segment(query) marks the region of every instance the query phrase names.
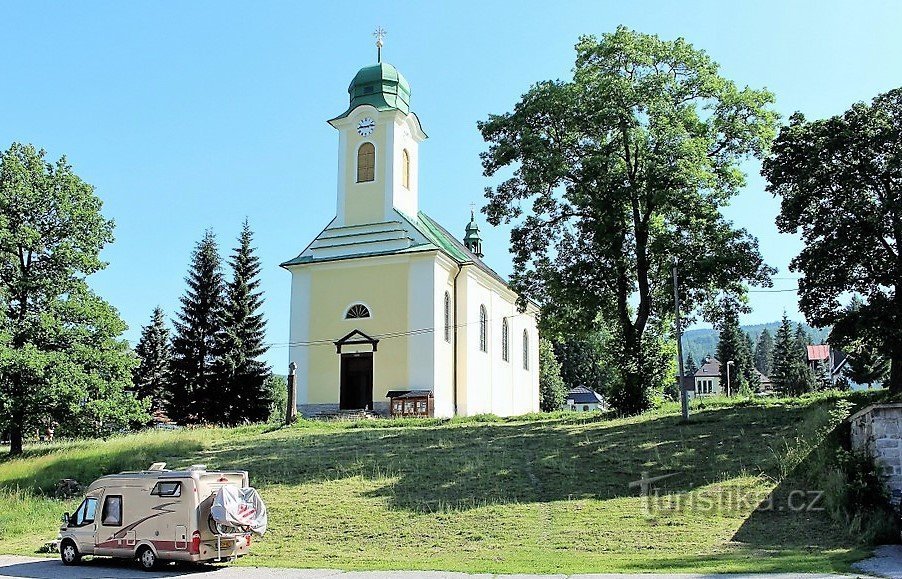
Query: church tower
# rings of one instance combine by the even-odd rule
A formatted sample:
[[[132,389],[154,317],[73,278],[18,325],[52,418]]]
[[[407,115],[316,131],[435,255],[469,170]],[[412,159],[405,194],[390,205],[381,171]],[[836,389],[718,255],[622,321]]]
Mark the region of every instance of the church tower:
[[[471,219],[465,229],[464,243],[469,251],[481,259],[483,258],[482,243],[478,225],[475,220],[474,212],[471,209]]]
[[[418,144],[427,138],[415,114],[410,111],[410,86],[402,74],[391,64],[380,62],[359,70],[349,85],[349,105],[345,112],[328,122],[339,131],[339,157],[336,226],[340,227],[382,223],[396,219],[393,209],[414,220],[418,212]]]

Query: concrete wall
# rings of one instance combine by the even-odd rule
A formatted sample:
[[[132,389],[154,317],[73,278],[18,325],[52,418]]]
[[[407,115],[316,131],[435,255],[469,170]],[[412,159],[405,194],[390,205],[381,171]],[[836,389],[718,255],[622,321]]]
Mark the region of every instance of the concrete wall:
[[[875,459],[882,472],[887,478],[887,483],[891,491],[902,492],[902,403],[872,405],[855,414],[850,418],[851,426],[851,441],[853,450],[866,452]]]

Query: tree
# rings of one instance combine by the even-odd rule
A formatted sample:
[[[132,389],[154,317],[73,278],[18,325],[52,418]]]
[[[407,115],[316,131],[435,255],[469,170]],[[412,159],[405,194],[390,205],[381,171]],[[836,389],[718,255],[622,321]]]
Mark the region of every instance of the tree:
[[[483,209],[492,225],[519,219],[525,202],[532,201],[531,212],[516,224],[510,236],[515,267],[512,282],[524,301],[529,296],[544,304],[547,315],[570,316],[573,327],[586,330],[600,318],[611,324],[617,360],[612,404],[621,413],[632,414],[648,408],[655,389],[647,371],[651,362],[657,371],[673,365],[645,349],[657,341],[645,339],[650,326],[666,327],[673,321],[671,269],[675,257],[680,262],[682,301],[688,313],[723,290],[741,295],[746,282],[766,285],[773,270],[763,263],[755,238],[725,220],[719,210],[746,182],[738,164],[749,155],[763,156],[774,134],[776,115],[770,108],[774,97],[765,90],[740,89],[717,73],[717,64],[683,40],[666,41],[621,27],[599,39],[589,36],[579,39],[573,81],[540,81],[524,95],[511,114],[492,115],[478,126],[490,149],[481,155],[486,177],[512,168],[512,177],[486,192],[489,204]]]
[[[126,391],[131,385],[131,372],[136,361],[121,336],[127,327],[114,308],[90,290],[85,278],[107,266],[99,257],[104,246],[113,241],[113,223],[101,215],[102,203],[92,187],[75,174],[64,156],[54,163],[45,160],[46,152],[15,142],[0,157],[0,430],[9,431],[12,455],[22,454],[24,433],[45,429],[59,422],[59,430],[72,435],[109,434],[147,418],[145,407]]]
[[[764,328],[758,338],[754,351],[754,365],[756,369],[766,376],[770,376],[772,368],[773,349],[774,347],[773,338],[768,330]]]
[[[687,357],[686,361],[684,365],[684,371],[686,376],[694,376],[698,370],[698,366],[690,352]]]
[[[806,345],[804,329],[799,326],[794,330],[785,312],[776,335],[774,346],[772,375],[770,376],[776,390],[785,394],[796,395],[814,390],[816,385],[814,376],[807,364],[807,357],[804,346]]]
[[[135,352],[141,362],[135,370],[133,377],[137,398],[150,400],[150,410],[154,412],[163,410],[170,388],[170,374],[172,354],[169,331],[166,325],[163,310],[157,306],[153,311],[150,323],[142,328],[141,336],[135,348]]]
[[[217,372],[221,379],[223,411],[220,421],[234,424],[246,421],[256,422],[268,419],[271,403],[270,394],[264,383],[271,372],[264,362],[259,359],[267,350],[265,343],[265,321],[261,310],[263,303],[263,294],[259,291],[261,266],[252,246],[253,234],[246,219],[237,244],[229,261],[232,271],[232,280],[227,284],[223,316],[223,330]]]
[[[554,354],[560,366],[560,375],[567,391],[580,386],[584,386],[600,393],[605,392],[610,377],[610,369],[605,359],[605,334],[599,330],[583,336],[569,335],[553,342]]]
[[[845,375],[857,384],[866,384],[868,388],[872,388],[874,383],[881,383],[887,376],[889,372],[889,361],[874,349],[862,348],[860,351],[849,354],[847,366],[845,370]]]
[[[721,383],[726,389],[727,383],[727,371],[730,377],[729,384],[731,394],[750,390],[752,385],[750,378],[754,368],[747,336],[740,326],[738,315],[738,305],[731,300],[723,300],[721,307],[721,316],[717,324],[719,331],[719,339],[717,349],[717,357],[721,363]],[[731,368],[728,361],[734,361]]]
[[[563,406],[568,389],[561,377],[561,367],[555,356],[553,345],[550,341],[544,338],[539,339],[539,374],[540,396],[540,409],[545,412],[560,410]]]
[[[288,394],[287,391],[287,380],[285,376],[272,374],[264,381],[264,387],[266,390],[266,399],[270,400],[269,420],[282,424],[284,422],[287,409]]]
[[[215,234],[208,229],[192,254],[192,264],[186,281],[188,288],[181,300],[182,307],[175,322],[175,336],[173,340],[172,389],[167,413],[176,420],[192,422],[219,422],[228,404],[216,371],[216,362],[221,358],[223,338],[224,282]]]
[[[786,233],[801,232],[805,248],[791,261],[790,268],[802,274],[799,284],[799,307],[810,324],[819,327],[847,324],[868,326],[880,342],[880,348],[891,360],[889,387],[892,392],[902,392],[902,220],[902,88],[879,95],[869,104],[857,103],[844,113],[824,120],[807,121],[801,113],[794,114],[780,132],[771,156],[765,161],[762,173],[769,182],[768,191],[781,198],[781,210],[776,222],[780,231]],[[840,300],[847,292],[864,296],[862,306],[853,312],[842,307]]]
[[[848,360],[844,375],[859,384],[867,384],[869,389],[876,382],[882,382],[889,376],[890,362],[880,351],[881,341],[879,337],[871,326],[856,313],[864,306],[863,300],[858,296],[853,296],[850,302],[845,308],[849,311],[843,317],[840,323],[833,327],[830,334],[830,341],[848,352]]]

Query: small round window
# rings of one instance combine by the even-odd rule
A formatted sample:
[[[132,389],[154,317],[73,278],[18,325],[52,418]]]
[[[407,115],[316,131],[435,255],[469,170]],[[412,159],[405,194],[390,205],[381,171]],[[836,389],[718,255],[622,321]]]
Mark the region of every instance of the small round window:
[[[353,304],[347,311],[345,315],[345,319],[367,318],[371,317],[370,312],[366,306],[362,304]]]

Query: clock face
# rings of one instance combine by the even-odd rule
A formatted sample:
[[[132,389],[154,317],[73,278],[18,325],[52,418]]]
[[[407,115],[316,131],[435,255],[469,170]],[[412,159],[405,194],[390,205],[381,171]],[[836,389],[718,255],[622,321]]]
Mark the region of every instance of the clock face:
[[[368,136],[373,133],[375,126],[375,121],[368,117],[367,117],[360,120],[358,124],[357,131],[359,135],[364,136]]]

